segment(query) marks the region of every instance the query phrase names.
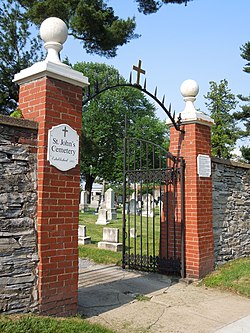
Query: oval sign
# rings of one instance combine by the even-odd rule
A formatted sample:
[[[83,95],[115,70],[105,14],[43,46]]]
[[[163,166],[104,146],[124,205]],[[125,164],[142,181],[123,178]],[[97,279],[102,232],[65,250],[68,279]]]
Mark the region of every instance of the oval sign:
[[[73,168],[78,164],[79,158],[79,136],[76,131],[66,124],[61,124],[53,127],[48,131],[48,145],[47,158],[51,165],[55,166],[58,169],[62,171],[67,171]]]

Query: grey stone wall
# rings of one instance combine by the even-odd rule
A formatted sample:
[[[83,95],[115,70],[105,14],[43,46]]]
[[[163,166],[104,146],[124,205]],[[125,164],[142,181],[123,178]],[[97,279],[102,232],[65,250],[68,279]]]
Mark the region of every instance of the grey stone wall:
[[[215,263],[219,264],[229,260],[235,259],[241,257],[245,257],[250,255],[250,165],[217,159],[213,158],[212,163],[213,195],[213,224],[215,247]]]
[[[37,251],[36,220],[37,192],[36,169],[37,124],[29,121],[0,116],[0,313],[13,313],[33,311],[37,310],[37,270],[38,256]]]

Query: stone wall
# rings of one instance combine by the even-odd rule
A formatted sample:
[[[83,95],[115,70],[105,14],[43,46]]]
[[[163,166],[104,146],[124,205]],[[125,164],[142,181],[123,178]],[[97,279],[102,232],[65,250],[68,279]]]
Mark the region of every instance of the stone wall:
[[[212,163],[213,195],[213,224],[215,247],[214,246],[215,263],[219,264],[229,260],[250,255],[250,165],[217,159],[213,158]]]
[[[0,116],[0,223],[0,313],[13,313],[33,311],[37,310],[37,265],[38,261],[37,246],[36,223],[37,191],[36,173],[37,165],[36,153],[37,137],[37,123],[21,119],[15,119],[8,117]]]

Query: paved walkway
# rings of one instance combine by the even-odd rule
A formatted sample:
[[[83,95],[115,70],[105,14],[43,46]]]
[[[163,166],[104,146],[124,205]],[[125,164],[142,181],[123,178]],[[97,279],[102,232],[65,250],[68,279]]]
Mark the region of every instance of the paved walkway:
[[[101,324],[121,333],[206,333],[210,332],[225,333],[250,333],[250,300],[244,297],[237,296],[229,293],[198,287],[194,284],[187,284],[161,275],[124,271],[116,266],[95,265],[83,260],[80,263],[79,286],[79,313],[84,315],[91,322]],[[141,295],[147,296],[143,300],[139,300]]]

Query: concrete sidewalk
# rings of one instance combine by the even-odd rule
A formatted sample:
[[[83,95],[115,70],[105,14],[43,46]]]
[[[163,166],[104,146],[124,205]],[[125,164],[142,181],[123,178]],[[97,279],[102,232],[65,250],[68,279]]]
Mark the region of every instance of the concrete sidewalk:
[[[118,332],[135,333],[178,333],[204,333],[208,332],[227,333],[250,333],[250,300],[230,293],[198,287],[194,284],[188,284],[157,274],[151,274],[125,271],[116,266],[95,265],[81,259],[79,277],[79,313],[87,317],[90,322],[102,324]],[[146,297],[142,300],[142,295]]]

